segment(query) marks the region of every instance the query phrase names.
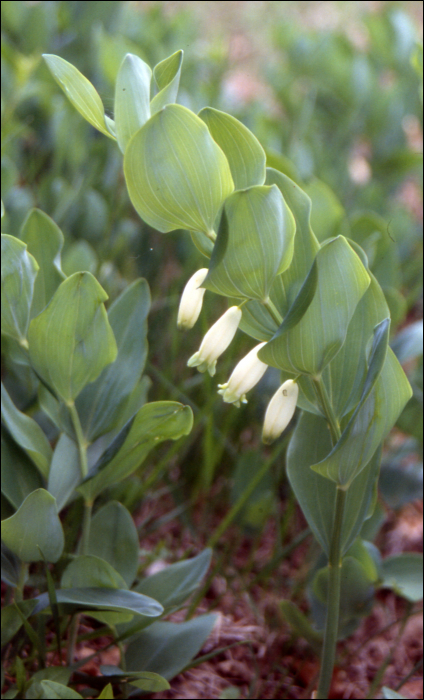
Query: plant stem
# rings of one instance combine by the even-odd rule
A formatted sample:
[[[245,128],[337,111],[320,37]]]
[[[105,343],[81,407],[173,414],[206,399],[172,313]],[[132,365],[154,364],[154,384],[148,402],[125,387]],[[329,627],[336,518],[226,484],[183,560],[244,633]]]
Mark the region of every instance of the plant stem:
[[[84,555],[88,554],[88,547],[90,530],[91,520],[91,513],[94,502],[86,500],[84,504],[84,511],[82,528],[81,543],[81,554]]]
[[[320,675],[316,699],[324,699],[328,697],[332,678],[336,651],[339,621],[339,616],[342,560],[341,553],[341,536],[347,491],[337,486],[336,492],[334,516],[330,546],[328,566],[329,571],[326,622],[323,644]],[[324,383],[321,377],[314,380],[314,386],[317,396],[326,416],[329,427],[333,446],[337,443],[341,436],[341,428],[335,413]]]
[[[78,449],[79,453],[81,475],[83,479],[87,476],[88,472],[87,457],[86,448],[87,450],[87,443],[84,436],[81,425],[77,410],[73,401],[67,403],[70,413],[77,440]]]
[[[276,307],[269,297],[268,300],[264,302],[263,303],[265,307],[268,311],[271,316],[278,326],[282,323],[283,319],[281,315]]]
[[[329,426],[333,446],[337,443],[341,436],[341,431],[339,422],[335,414],[329,397],[324,383],[321,378],[314,379],[313,384],[319,401],[325,413]]]
[[[329,556],[328,567],[329,572],[326,623],[323,645],[320,676],[316,698],[321,700],[328,698],[332,678],[337,642],[339,617],[341,571],[341,536],[345,502],[347,491],[337,486],[336,495],[335,510]]]

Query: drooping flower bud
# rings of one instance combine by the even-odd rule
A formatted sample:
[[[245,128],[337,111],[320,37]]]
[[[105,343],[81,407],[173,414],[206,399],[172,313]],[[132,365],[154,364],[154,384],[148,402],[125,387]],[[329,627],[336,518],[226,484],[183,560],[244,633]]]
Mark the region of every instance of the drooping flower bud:
[[[191,329],[194,325],[198,318],[202,308],[203,296],[206,290],[200,287],[206,277],[208,272],[208,268],[202,268],[195,273],[189,280],[186,285],[182,294],[178,312],[177,325],[179,329]]]
[[[289,379],[282,384],[270,401],[266,411],[263,428],[262,439],[264,443],[269,444],[278,438],[289,423],[295,412],[299,390],[297,383],[293,380]]]
[[[237,306],[233,306],[224,313],[205,335],[198,352],[197,352],[188,360],[187,365],[190,367],[197,367],[200,372],[208,371],[211,376],[215,375],[216,369],[216,360],[226,349],[230,344],[235,334],[241,319],[242,313],[241,309]]]
[[[268,367],[268,365],[259,360],[257,356],[258,351],[267,343],[263,342],[258,345],[249,352],[236,366],[229,380],[226,384],[218,385],[219,389],[218,393],[222,395],[224,402],[234,403],[238,408],[242,402],[247,404],[246,393],[252,389],[260,380]]]

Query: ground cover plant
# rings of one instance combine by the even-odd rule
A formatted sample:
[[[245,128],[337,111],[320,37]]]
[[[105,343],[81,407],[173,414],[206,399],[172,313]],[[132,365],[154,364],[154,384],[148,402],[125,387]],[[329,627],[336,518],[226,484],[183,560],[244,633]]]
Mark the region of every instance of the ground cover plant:
[[[50,53],[44,57],[49,70],[77,110],[109,140],[108,160],[116,177],[123,163],[124,183],[136,211],[157,237],[178,229],[183,253],[192,265],[177,313],[167,314],[182,329],[190,330],[199,318],[206,332],[197,353],[187,352],[188,337],[160,350],[187,364],[192,387],[203,387],[200,407],[151,364],[147,366],[156,381],[182,403],[165,400],[146,404],[147,380],[141,378],[146,354],[144,321],[149,301],[146,281],[136,280],[128,285],[119,267],[99,267],[99,278],[114,301],[105,313],[106,293],[87,269],[97,269],[94,247],[73,243],[58,262],[63,236],[49,217],[34,209],[17,229],[13,216],[6,219],[9,235],[4,236],[4,316],[6,383],[22,413],[4,390],[4,440],[10,479],[5,480],[5,561],[8,585],[16,589],[15,603],[6,610],[8,659],[15,659],[16,693],[65,693],[71,675],[56,676],[40,642],[41,622],[33,635],[34,614],[55,634],[47,652],[60,651],[65,625],[70,668],[80,617],[84,612],[105,626],[89,632],[95,636],[108,629],[121,649],[122,668],[102,669],[118,692],[127,692],[127,682],[158,692],[197,653],[214,622],[210,616],[174,625],[157,621],[143,632],[146,623],[123,620],[122,615],[142,612],[116,606],[108,599],[100,606],[80,590],[97,588],[150,596],[157,618],[181,606],[209,568],[210,550],[176,566],[175,576],[182,575],[184,593],[175,603],[157,596],[161,574],[145,579],[135,567],[137,544],[132,553],[133,580],[127,581],[120,568],[129,565],[100,553],[99,541],[89,542],[125,503],[130,511],[177,455],[193,444],[191,436],[171,449],[148,474],[131,477],[154,444],[189,433],[192,423],[191,404],[204,431],[203,463],[199,473],[185,472],[186,487],[192,502],[209,493],[222,452],[210,408],[217,403],[216,392],[235,406],[223,430],[245,423],[246,393],[253,404],[256,383],[273,375],[275,393],[265,413],[263,443],[272,444],[289,424],[297,406],[301,412],[294,432],[276,443],[275,451],[242,454],[234,474],[233,506],[208,540],[214,547],[234,520],[259,533],[275,497],[268,470],[289,442],[286,457],[288,479],[309,526],[322,552],[311,563],[307,589],[313,625],[290,599],[278,607],[295,632],[305,638],[322,658],[317,697],[328,697],[337,641],[351,634],[372,609],[377,589],[390,586],[412,603],[420,598],[420,557],[412,553],[383,560],[372,541],[382,519],[376,499],[382,442],[397,419],[419,445],[417,422],[422,369],[413,361],[415,396],[399,362],[417,358],[420,323],[406,329],[389,344],[390,330],[413,304],[419,288],[413,275],[410,299],[396,297],[398,261],[387,241],[385,224],[372,211],[363,212],[347,226],[314,233],[315,222],[333,218],[335,200],[321,199],[321,220],[314,215],[317,199],[286,161],[268,157],[253,133],[229,113],[209,107],[196,111],[176,103],[183,56],[179,50],[151,69],[136,53],[126,53],[117,72],[112,120],[94,88],[72,64]],[[142,640],[170,639],[172,660],[186,627],[195,640],[179,663],[155,663],[139,654]],[[38,587],[37,607],[24,613],[19,605],[28,561],[52,561],[54,568],[35,563],[30,568],[31,601]],[[125,259],[127,248],[115,244],[139,235],[126,221],[115,238],[98,246]],[[417,478],[399,471],[400,453],[392,462],[398,491],[416,493]],[[36,669],[33,653],[25,664],[17,654],[27,634],[38,653],[39,675],[28,679],[25,673]],[[75,530],[61,553],[59,510]],[[33,432],[45,451],[46,468],[33,449]],[[33,547],[21,528],[34,516]],[[174,586],[171,567],[163,574],[166,597]],[[88,209],[101,213],[103,208],[93,189]],[[24,489],[16,493],[13,472],[18,463]],[[189,619],[204,594],[203,587],[187,609]],[[214,323],[208,331],[201,313],[202,301]],[[378,259],[390,250],[389,275]],[[95,685],[104,698],[111,690],[103,680]],[[241,344],[238,327],[257,344]],[[161,237],[174,253],[176,236]],[[136,540],[127,510],[127,538]],[[41,509],[31,499],[48,499],[49,507]],[[32,406],[43,429],[29,418]],[[246,354],[234,369],[238,352]],[[104,154],[96,165],[100,173]]]

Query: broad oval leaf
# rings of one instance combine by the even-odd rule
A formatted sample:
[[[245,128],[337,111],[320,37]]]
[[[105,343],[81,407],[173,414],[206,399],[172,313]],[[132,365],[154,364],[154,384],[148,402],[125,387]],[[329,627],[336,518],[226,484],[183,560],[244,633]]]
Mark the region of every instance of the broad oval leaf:
[[[151,101],[150,106],[152,116],[167,104],[176,102],[178,92],[184,52],[179,50],[156,65],[153,71],[153,80],[158,91]]]
[[[222,151],[212,138],[205,123],[188,109],[172,103],[156,113],[132,138],[127,147],[124,159],[124,172],[130,198],[140,217],[150,225],[163,233],[182,228],[192,231],[202,231],[207,235],[212,235],[215,219],[224,201],[234,188],[229,165]]]
[[[199,117],[206,123],[213,138],[223,151],[228,161],[236,190],[241,190],[256,185],[263,185],[265,181],[266,169],[266,154],[260,143],[251,131],[237,119],[230,115],[207,106],[199,112]]]
[[[153,596],[164,606],[165,610],[181,606],[184,602],[196,589],[209,568],[212,554],[212,550],[207,548],[194,558],[178,562],[170,565],[157,573],[142,579],[134,588],[139,592]]]
[[[139,544],[137,529],[129,512],[122,504],[116,501],[110,501],[95,513],[91,521],[87,553],[100,557],[111,565],[124,579],[128,588],[132,585],[137,573],[138,566]]]
[[[331,440],[326,420],[314,414],[303,412],[291,438],[287,454],[287,474],[291,486],[313,533],[328,557],[332,533],[334,508],[336,495],[336,484],[311,470],[311,465],[331,451]],[[380,452],[378,449],[366,467],[352,484],[347,493],[345,505],[341,542],[342,555],[346,552],[358,535],[365,520],[371,516],[375,505],[376,491],[380,462]]]
[[[232,194],[226,200],[217,239],[210,263],[209,272],[202,286],[217,293],[230,297],[253,299],[264,302],[268,300],[271,288],[276,276],[289,266],[292,257],[295,228],[294,219],[277,186],[255,186]]]
[[[383,579],[382,586],[391,588],[399,595],[412,602],[417,602],[423,598],[423,559],[422,554],[416,553],[401,553],[403,554],[388,557],[382,561]]]
[[[403,370],[391,349],[388,348],[383,367],[374,385],[372,383],[374,369],[371,362],[368,375],[364,385],[363,396],[344,430],[340,439],[327,457],[311,466],[314,471],[344,487],[349,486],[366,466],[380,444],[393,426],[407,402],[412,397],[412,390],[408,380]]]
[[[62,232],[53,220],[40,209],[31,209],[23,224],[20,233],[20,237],[27,246],[29,253],[33,255],[40,267],[35,283],[31,312],[31,317],[35,316],[43,310],[50,300],[57,288],[66,276],[61,270],[60,255],[64,240]]]
[[[82,555],[74,558],[67,567],[62,575],[61,584],[61,589],[72,588],[101,588],[126,589],[127,587],[125,582],[121,575],[106,561],[99,556],[89,555]]]
[[[91,125],[110,138],[115,138],[106,124],[103,104],[99,95],[94,87],[88,79],[80,73],[76,67],[58,56],[49,54],[43,54],[44,59],[52,75],[73,105],[78,111]]]
[[[132,671],[143,670],[158,673],[169,681],[190,663],[200,650],[212,630],[217,618],[215,614],[207,614],[188,621],[178,623],[166,622],[157,622],[139,634],[128,645],[125,656],[127,670]]]
[[[116,340],[118,353],[115,361],[104,369],[98,378],[83,389],[76,401],[76,405],[85,436],[89,442],[114,429],[123,413],[123,408],[131,393],[139,382],[143,371],[147,354],[147,316],[150,306],[150,294],[147,282],[143,279],[139,279],[127,287],[124,291],[111,305],[108,310],[108,319]]]
[[[28,600],[15,602],[2,608],[1,617],[1,647],[3,647],[9,642],[22,626],[23,622],[22,617],[27,618],[31,615],[32,611],[36,604],[35,600],[32,599]]]
[[[325,367],[337,354],[345,341],[348,327],[357,305],[370,283],[370,278],[364,266],[344,237],[340,236],[323,244],[316,256],[318,278],[314,298],[297,324],[285,331],[284,322],[272,340],[259,351],[258,357],[267,364],[295,374],[299,373],[319,376]],[[299,295],[309,293],[307,285],[300,292],[294,304],[300,306]]]
[[[68,687],[58,682],[46,679],[48,680],[41,680],[39,684],[42,694],[35,696],[43,700],[76,700],[84,697],[79,693]]]
[[[39,561],[44,559],[49,562],[57,562],[61,555],[64,545],[64,536],[61,523],[57,514],[56,502],[53,496],[43,489],[37,489],[28,496],[14,515],[2,522],[2,538],[7,547],[13,552],[19,556],[22,561],[28,562]]]
[[[5,234],[1,234],[1,332],[15,339],[23,346],[28,347],[26,339],[30,317],[30,313],[34,290],[35,281],[39,268],[37,261],[27,250],[27,246],[15,237]]]
[[[132,473],[142,462],[152,448],[164,440],[171,439],[175,440],[190,433],[193,423],[193,415],[190,408],[177,402],[162,401],[145,404],[138,412],[122,445],[118,451],[110,460],[105,462],[100,458],[100,469],[97,465],[98,471],[79,486],[78,490],[85,498],[94,499],[105,487],[118,482]]]
[[[114,108],[115,128],[119,147],[123,154],[131,136],[150,118],[150,85],[152,72],[149,66],[140,58],[134,54],[128,53],[123,60],[116,79]]]
[[[116,342],[103,303],[108,296],[95,278],[89,272],[78,272],[68,278],[60,285],[46,309],[29,324],[28,339],[31,364],[40,377],[66,402],[72,402],[85,386],[96,379],[104,367],[115,360],[117,352]]]
[[[44,433],[36,421],[23,413],[16,408],[2,383],[1,386],[1,413],[2,419],[8,431],[15,441],[28,455],[37,467],[44,478],[47,478],[49,471],[49,467],[52,456],[52,451],[49,443]]]
[[[163,608],[156,600],[136,592],[127,590],[107,588],[72,588],[56,590],[57,603],[71,606],[75,609],[87,610],[107,610],[121,612],[128,612],[148,617],[159,617],[163,612]],[[47,608],[50,604],[49,598],[47,593],[43,593],[35,598],[38,602],[32,614],[36,614]]]

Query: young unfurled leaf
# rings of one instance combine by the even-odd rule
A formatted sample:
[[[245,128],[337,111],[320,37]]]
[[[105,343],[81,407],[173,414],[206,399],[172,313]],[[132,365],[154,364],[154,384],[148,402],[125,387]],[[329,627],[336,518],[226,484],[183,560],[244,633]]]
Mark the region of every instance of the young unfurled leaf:
[[[42,54],[51,73],[56,81],[65,93],[70,101],[78,111],[88,122],[102,133],[110,138],[114,138],[106,124],[104,109],[101,99],[95,88],[87,78],[81,74],[77,68],[65,60],[58,56],[47,54]]]
[[[150,106],[152,116],[167,104],[176,102],[178,92],[184,52],[179,50],[156,65],[153,71],[153,79],[158,91],[151,101]]]
[[[199,112],[199,116],[207,125],[212,136],[221,148],[226,156],[230,167],[236,191],[256,185],[263,185],[265,180],[266,154],[258,140],[250,130],[238,120],[230,115],[207,106]]]
[[[125,149],[132,135],[150,118],[150,84],[152,72],[149,66],[138,56],[128,53],[123,60],[116,80],[114,110],[116,134],[120,150],[125,154]]]

